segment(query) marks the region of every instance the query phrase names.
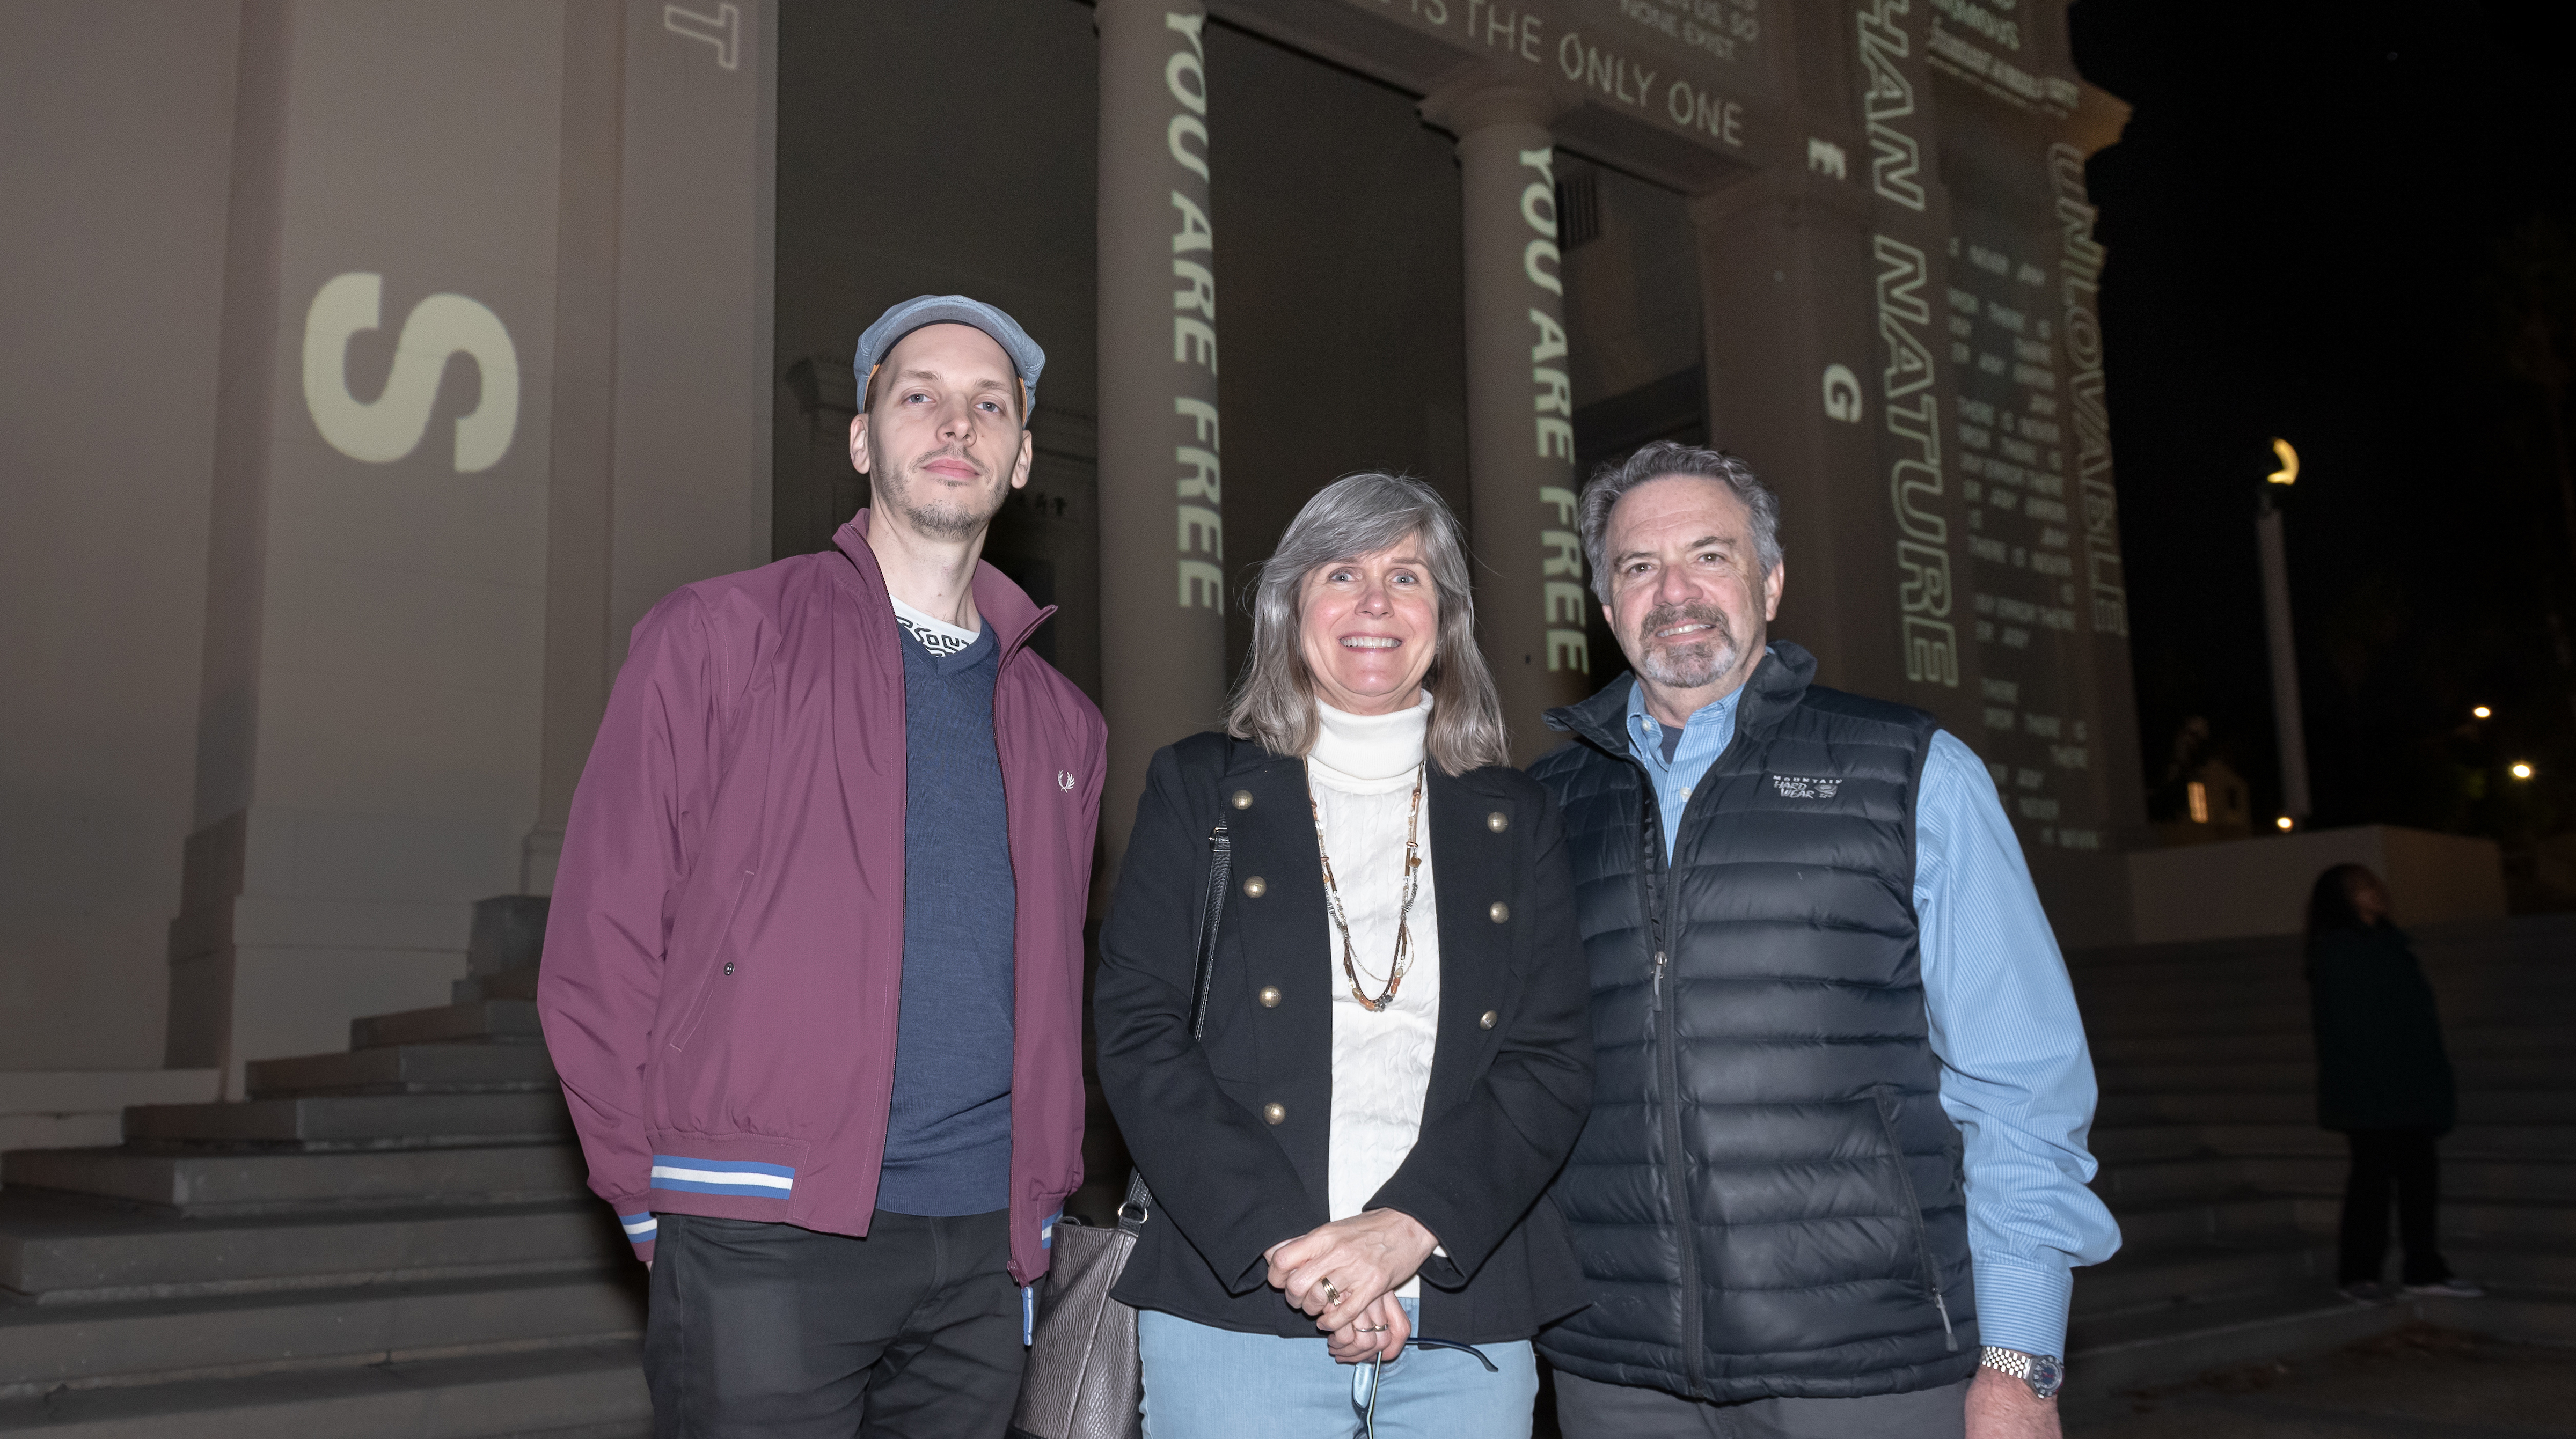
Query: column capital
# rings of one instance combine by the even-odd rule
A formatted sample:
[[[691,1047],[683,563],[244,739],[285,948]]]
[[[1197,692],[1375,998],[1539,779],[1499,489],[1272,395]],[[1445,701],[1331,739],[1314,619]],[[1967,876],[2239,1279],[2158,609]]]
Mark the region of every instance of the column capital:
[[[1166,15],[1175,14],[1204,16],[1206,11],[1204,0],[1093,0],[1095,32],[1100,26],[1103,18],[1115,12],[1115,17],[1160,22]]]
[[[1418,110],[1425,122],[1463,140],[1475,132],[1505,124],[1529,125],[1550,131],[1573,105],[1538,81],[1519,73],[1478,64],[1450,73],[1419,103]]]
[[[1831,218],[1854,224],[1867,224],[1872,200],[1859,186],[1812,172],[1768,168],[1738,177],[1730,183],[1689,198],[1685,210],[1695,230],[1703,236],[1761,213],[1796,225],[1812,218]]]

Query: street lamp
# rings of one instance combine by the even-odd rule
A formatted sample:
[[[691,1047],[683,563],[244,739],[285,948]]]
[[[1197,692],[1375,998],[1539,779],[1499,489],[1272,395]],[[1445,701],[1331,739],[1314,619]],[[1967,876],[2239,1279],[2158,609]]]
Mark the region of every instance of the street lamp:
[[[2492,709],[2484,704],[2473,707],[2472,713],[2475,718],[2482,720],[2492,717]]]
[[[2532,765],[2526,762],[2518,762],[2510,766],[2510,774],[2517,780],[2526,781],[2532,778],[2534,774],[2534,769]]]
[[[2271,674],[2285,814],[2277,827],[2287,832],[2294,818],[2302,820],[2312,813],[2281,516],[2273,501],[2274,488],[2294,485],[2301,469],[2296,451],[2286,440],[2274,438],[2270,444],[2281,467],[2267,475],[2259,494],[2256,524],[2271,662]]]

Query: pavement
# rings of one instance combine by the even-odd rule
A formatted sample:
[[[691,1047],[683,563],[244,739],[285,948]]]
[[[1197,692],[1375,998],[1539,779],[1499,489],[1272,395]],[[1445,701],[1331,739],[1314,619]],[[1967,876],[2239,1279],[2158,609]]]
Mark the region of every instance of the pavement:
[[[2125,1395],[2071,1397],[2062,1416],[2067,1439],[2389,1439],[2528,1439],[2532,1436],[2576,1436],[2576,1349],[2514,1345],[2454,1330],[2412,1326],[2315,1357],[2214,1372],[2186,1383]]]

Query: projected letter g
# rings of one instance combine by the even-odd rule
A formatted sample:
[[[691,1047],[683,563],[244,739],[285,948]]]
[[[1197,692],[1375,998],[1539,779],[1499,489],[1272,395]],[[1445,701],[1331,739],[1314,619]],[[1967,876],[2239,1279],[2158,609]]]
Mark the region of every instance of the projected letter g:
[[[404,323],[387,383],[377,400],[362,403],[349,393],[344,372],[344,354],[351,334],[380,327],[381,275],[356,271],[334,277],[318,291],[307,314],[302,377],[308,408],[322,437],[343,455],[370,463],[392,463],[413,453],[425,433],[447,358],[460,351],[474,360],[480,372],[481,398],[475,410],[455,421],[454,469],[462,474],[487,470],[508,452],[518,415],[519,379],[514,347],[502,322],[483,304],[452,292],[432,295],[415,306]]]

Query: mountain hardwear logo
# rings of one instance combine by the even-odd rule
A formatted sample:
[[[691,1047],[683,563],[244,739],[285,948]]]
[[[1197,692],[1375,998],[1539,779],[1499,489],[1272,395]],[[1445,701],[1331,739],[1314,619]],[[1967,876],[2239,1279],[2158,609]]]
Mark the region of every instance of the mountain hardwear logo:
[[[1839,777],[1807,777],[1775,774],[1771,779],[1777,793],[1783,798],[1797,800],[1828,800],[1835,796],[1842,781]]]
[[[454,469],[461,474],[488,470],[505,455],[513,439],[519,404],[519,375],[514,346],[505,327],[487,306],[452,292],[428,296],[412,309],[398,338],[392,369],[380,396],[363,403],[348,390],[344,365],[348,341],[354,334],[380,328],[381,274],[354,272],[333,277],[316,295],[307,313],[302,378],[309,411],[321,435],[338,452],[366,463],[392,463],[413,454],[425,434],[448,357],[461,351],[476,362],[482,394],[475,410],[455,421]]]

